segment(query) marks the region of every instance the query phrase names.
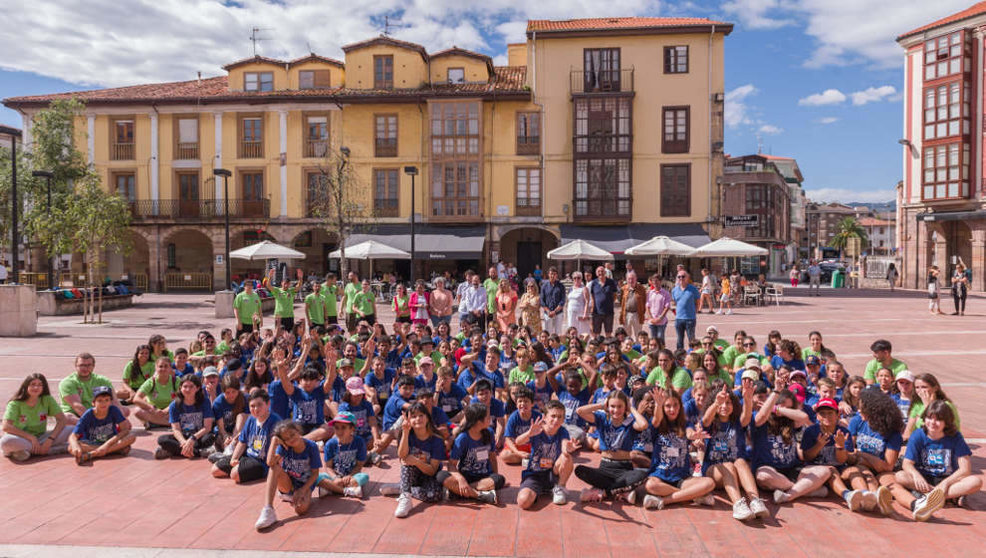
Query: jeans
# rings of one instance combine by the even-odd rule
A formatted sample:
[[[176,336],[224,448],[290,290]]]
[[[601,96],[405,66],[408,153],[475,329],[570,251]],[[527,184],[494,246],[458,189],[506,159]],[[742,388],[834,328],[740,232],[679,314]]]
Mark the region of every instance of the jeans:
[[[663,345],[665,341],[665,335],[667,324],[666,322],[660,325],[649,324],[650,336],[655,339],[659,339]]]
[[[682,319],[680,318],[675,320],[675,326],[677,337],[677,349],[681,350],[685,348],[685,337],[686,333],[689,342],[695,338],[695,333],[696,319]]]
[[[434,328],[437,328],[440,323],[445,323],[451,325],[451,315],[443,316],[438,316],[432,315],[430,317]]]

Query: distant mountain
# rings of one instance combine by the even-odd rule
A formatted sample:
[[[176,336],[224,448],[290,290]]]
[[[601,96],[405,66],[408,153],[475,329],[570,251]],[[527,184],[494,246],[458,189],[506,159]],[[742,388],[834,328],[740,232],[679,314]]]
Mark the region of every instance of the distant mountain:
[[[872,211],[879,212],[895,211],[896,207],[896,203],[894,199],[886,202],[848,202],[844,204],[853,207],[866,207]]]

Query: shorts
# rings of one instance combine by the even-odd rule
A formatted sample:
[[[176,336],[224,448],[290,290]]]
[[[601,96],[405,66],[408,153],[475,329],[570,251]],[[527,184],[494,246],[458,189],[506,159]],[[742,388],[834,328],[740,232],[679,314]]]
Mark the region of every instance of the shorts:
[[[365,321],[371,326],[372,326],[376,323],[376,319],[375,314],[368,314],[363,317],[360,321]]]
[[[241,333],[252,333],[254,330],[254,326],[251,322],[250,324],[243,323],[238,324],[239,329],[238,332]]]
[[[524,472],[522,481],[520,485],[520,489],[528,488],[538,495],[548,494],[557,483],[557,479],[552,470],[543,470],[535,472]]]
[[[938,486],[941,482],[947,478],[947,476],[940,476],[926,475],[922,474],[929,485],[933,487]]]
[[[500,490],[505,484],[505,477],[496,473],[492,473],[488,475],[475,474],[459,471],[470,485],[471,485],[487,478],[491,479],[494,484],[494,490]],[[438,483],[443,484],[447,479],[451,477],[451,473],[445,469],[436,473],[436,479]]]
[[[396,318],[395,322],[398,323],[412,323],[410,316],[400,316]]]
[[[591,329],[594,335],[606,332],[612,332],[614,316],[611,314],[606,315],[592,314]]]
[[[338,321],[337,316],[327,316],[325,320],[325,323],[330,325],[334,325],[338,323]]]
[[[681,488],[686,479],[686,478],[679,479],[674,481],[667,480],[661,477],[658,471],[654,471],[649,474],[648,477],[656,478],[662,482],[677,489]]]
[[[796,482],[801,472],[802,467],[791,467],[782,469],[779,468],[775,468],[776,471],[786,477],[791,483]]]
[[[293,329],[295,321],[293,316],[289,317],[279,317],[275,316],[275,319],[280,322],[280,326],[289,331]]]
[[[267,474],[267,466],[259,460],[251,456],[245,454],[240,457],[238,466],[238,470],[241,483],[249,482],[265,478]],[[231,474],[232,470],[231,462],[231,456],[225,456],[216,462],[216,467],[227,474]]]
[[[723,293],[720,297],[720,302],[729,302],[730,298],[730,295],[726,293]]]

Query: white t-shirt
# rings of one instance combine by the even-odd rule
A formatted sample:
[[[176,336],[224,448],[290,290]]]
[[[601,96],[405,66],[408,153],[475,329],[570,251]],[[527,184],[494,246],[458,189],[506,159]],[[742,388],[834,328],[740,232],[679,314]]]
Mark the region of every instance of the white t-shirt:
[[[8,271],[5,265],[1,264],[0,265],[0,280],[6,280],[8,277]]]

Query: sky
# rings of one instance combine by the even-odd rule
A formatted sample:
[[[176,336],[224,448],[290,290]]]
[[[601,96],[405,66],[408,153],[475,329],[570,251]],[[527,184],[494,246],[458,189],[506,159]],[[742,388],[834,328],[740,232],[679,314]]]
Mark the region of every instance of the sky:
[[[736,24],[725,43],[726,123],[725,152],[734,155],[762,152],[796,158],[805,177],[804,187],[813,201],[874,202],[891,200],[901,173],[903,50],[893,40],[902,33],[971,6],[973,0],[559,0],[544,3],[527,0],[232,0],[46,0],[40,3],[0,0],[6,20],[0,28],[0,98],[190,79],[222,75],[221,65],[252,55],[251,29],[261,27],[258,54],[289,59],[312,52],[342,59],[341,45],[376,36],[384,29],[384,16],[401,23],[389,30],[394,37],[422,44],[430,51],[456,46],[489,54],[496,64],[506,64],[506,43],[525,41],[526,20],[624,16],[679,16],[704,17]],[[0,123],[21,127],[20,114],[0,106]]]

